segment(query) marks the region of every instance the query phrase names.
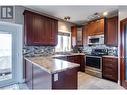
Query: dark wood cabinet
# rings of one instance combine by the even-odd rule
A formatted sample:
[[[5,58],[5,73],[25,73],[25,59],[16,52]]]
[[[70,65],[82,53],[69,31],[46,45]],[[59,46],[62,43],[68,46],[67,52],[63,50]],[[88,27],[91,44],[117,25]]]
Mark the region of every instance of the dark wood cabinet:
[[[78,78],[78,74],[77,76],[78,68],[71,68],[73,69],[68,69],[65,71],[60,72],[56,73],[57,75],[58,73],[58,81],[54,81],[55,74],[54,74],[52,74],[52,89],[77,89],[78,87],[78,80],[77,82]]]
[[[105,30],[105,26],[104,28],[105,24],[105,19],[100,19],[98,22],[98,28],[99,26],[98,31],[99,31],[98,34],[104,34]]]
[[[87,27],[88,27],[87,30],[88,34],[87,32],[88,36],[91,36],[104,34],[104,19],[98,19],[100,20],[96,20],[89,23]]]
[[[105,23],[105,19],[103,18],[98,20],[97,20],[89,22],[89,23],[83,26],[83,45],[87,45],[88,43],[88,36],[102,35],[103,35],[105,30],[104,27]]]
[[[78,70],[84,72],[85,70],[85,59],[84,55],[70,55],[72,56],[67,56],[57,57],[55,58],[67,61],[78,64],[80,64],[80,68],[79,66]]]
[[[36,89],[34,90],[39,89],[77,89],[78,85],[78,67],[68,69],[53,73],[50,73],[48,72],[44,69],[37,65],[32,63],[27,60],[24,60],[26,67],[25,74],[26,78],[25,76],[25,81],[29,89]]]
[[[88,43],[88,34],[87,29],[88,31],[88,25],[84,25],[86,26],[83,26],[83,45],[87,45]]]
[[[47,17],[41,15],[36,13],[25,10],[24,13],[24,25],[25,33],[24,33],[25,38],[24,42],[25,40],[25,45],[49,45],[53,46],[57,45],[57,41],[58,25],[58,21],[54,19]]]
[[[71,39],[72,47],[77,46],[83,46],[83,36],[82,25],[81,27],[77,26],[72,26],[71,29]]]
[[[103,57],[102,60],[102,77],[116,82],[118,81],[118,58],[113,58]]]
[[[105,32],[105,44],[109,46],[118,46],[118,17],[116,16],[117,17],[108,18],[106,19]]]
[[[72,47],[76,46],[77,45],[76,40],[77,42],[77,26],[72,26],[71,29],[71,41]]]

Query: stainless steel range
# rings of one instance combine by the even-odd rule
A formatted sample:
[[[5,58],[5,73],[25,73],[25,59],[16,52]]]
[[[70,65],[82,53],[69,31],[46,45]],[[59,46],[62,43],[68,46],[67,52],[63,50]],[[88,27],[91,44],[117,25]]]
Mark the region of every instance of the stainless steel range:
[[[107,55],[108,53],[107,49],[93,49],[91,53],[92,54],[86,55],[86,59],[85,57],[86,61],[85,59],[86,63],[85,72],[91,75],[93,75],[97,77],[100,77],[101,79],[102,75],[102,57],[103,55]]]

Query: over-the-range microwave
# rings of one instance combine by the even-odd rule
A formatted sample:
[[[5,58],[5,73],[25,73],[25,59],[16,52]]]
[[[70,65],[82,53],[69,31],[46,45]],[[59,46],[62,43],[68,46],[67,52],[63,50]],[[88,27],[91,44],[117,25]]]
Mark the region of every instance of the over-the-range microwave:
[[[88,45],[95,45],[104,44],[104,35],[97,35],[93,36],[88,36]]]

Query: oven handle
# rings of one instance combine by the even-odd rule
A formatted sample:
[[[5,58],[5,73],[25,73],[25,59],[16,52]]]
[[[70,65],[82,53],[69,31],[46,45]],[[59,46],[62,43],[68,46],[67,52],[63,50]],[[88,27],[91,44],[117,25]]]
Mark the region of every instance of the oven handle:
[[[85,56],[87,57],[91,57],[98,58],[103,58],[99,56]]]

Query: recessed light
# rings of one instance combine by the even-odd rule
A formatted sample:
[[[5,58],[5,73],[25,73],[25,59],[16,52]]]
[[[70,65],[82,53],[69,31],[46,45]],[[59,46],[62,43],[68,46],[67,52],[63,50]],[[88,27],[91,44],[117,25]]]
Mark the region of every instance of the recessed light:
[[[108,12],[104,12],[103,15],[103,16],[107,16],[108,14]]]

